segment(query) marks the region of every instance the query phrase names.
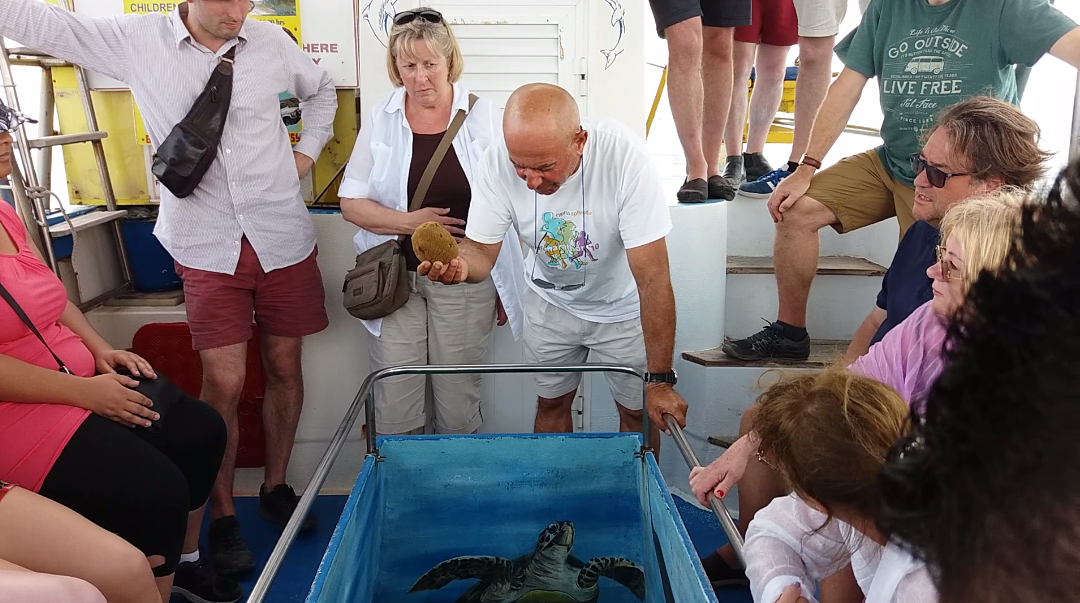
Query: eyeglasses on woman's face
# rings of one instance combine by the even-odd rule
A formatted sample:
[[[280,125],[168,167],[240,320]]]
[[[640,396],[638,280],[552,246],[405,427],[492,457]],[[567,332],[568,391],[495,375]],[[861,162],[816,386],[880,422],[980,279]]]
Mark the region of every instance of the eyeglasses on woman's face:
[[[936,246],[936,255],[939,268],[943,279],[947,281],[954,280],[960,280],[962,277],[960,273],[960,269],[953,261],[948,258],[947,249],[943,244]]]

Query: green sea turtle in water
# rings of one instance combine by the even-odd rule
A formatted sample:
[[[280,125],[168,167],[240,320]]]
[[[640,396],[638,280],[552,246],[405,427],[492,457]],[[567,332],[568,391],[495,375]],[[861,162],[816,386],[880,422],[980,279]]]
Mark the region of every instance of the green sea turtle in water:
[[[569,520],[550,524],[540,534],[534,551],[512,560],[490,556],[466,556],[453,558],[436,565],[417,580],[409,592],[438,589],[455,580],[478,579],[477,583],[458,599],[456,603],[524,603],[528,602],[573,603],[595,603],[599,596],[598,580],[603,575],[626,587],[641,601],[645,596],[645,582],[642,568],[628,559],[612,557],[600,557],[584,562],[570,554],[574,538],[574,526]]]

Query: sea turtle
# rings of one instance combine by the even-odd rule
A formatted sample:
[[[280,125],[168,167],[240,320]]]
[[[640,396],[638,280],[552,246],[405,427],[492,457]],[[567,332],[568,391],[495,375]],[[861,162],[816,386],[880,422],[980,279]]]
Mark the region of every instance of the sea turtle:
[[[477,583],[459,598],[456,603],[515,603],[538,602],[565,603],[595,603],[599,596],[598,579],[605,576],[625,586],[640,600],[645,600],[645,582],[642,568],[628,559],[612,557],[600,557],[584,562],[570,554],[575,532],[572,522],[561,521],[549,524],[540,534],[534,551],[512,560],[490,556],[466,556],[453,558],[436,565],[417,580],[409,592],[438,589],[455,580],[480,579]]]

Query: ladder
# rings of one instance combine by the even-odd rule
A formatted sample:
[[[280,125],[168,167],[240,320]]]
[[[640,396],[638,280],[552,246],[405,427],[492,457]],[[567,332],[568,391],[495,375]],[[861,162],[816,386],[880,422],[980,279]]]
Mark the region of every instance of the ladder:
[[[84,311],[100,305],[119,294],[133,290],[133,281],[121,230],[121,220],[128,212],[118,209],[101,140],[109,135],[99,129],[86,75],[81,67],[27,48],[9,48],[0,36],[0,73],[6,104],[17,111],[21,109],[11,68],[13,64],[41,67],[41,103],[38,117],[39,135],[32,139],[27,133],[26,124],[20,124],[15,133],[20,162],[12,161],[11,187],[17,210],[33,240],[41,250],[49,267],[61,278],[61,266],[53,240],[70,236],[72,240],[71,264],[74,270],[76,236],[79,231],[105,224],[111,227],[122,274],[122,284],[88,300],[80,299],[79,308]],[[87,142],[92,145],[105,202],[105,211],[96,211],[70,218],[60,205],[65,221],[51,226],[47,218],[51,205],[51,172],[53,147]],[[88,128],[87,133],[57,134],[53,131],[55,96],[51,71],[55,67],[73,67]],[[59,0],[58,5],[65,10],[73,10],[70,0]],[[40,153],[36,168],[32,153],[35,149]],[[75,290],[79,289],[76,269]]]

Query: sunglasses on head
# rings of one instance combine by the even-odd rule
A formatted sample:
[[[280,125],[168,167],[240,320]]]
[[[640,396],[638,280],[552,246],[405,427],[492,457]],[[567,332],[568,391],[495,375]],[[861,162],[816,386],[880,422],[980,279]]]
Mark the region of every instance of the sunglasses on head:
[[[422,9],[420,10],[410,10],[399,12],[394,17],[392,22],[396,25],[405,25],[417,19],[427,22],[436,24],[444,22],[442,14],[437,11],[429,9]]]
[[[941,188],[945,186],[946,182],[949,178],[970,175],[967,173],[947,173],[932,165],[928,164],[922,156],[918,153],[913,153],[910,157],[910,162],[912,170],[916,177],[925,170],[927,179],[932,186],[936,188]]]

